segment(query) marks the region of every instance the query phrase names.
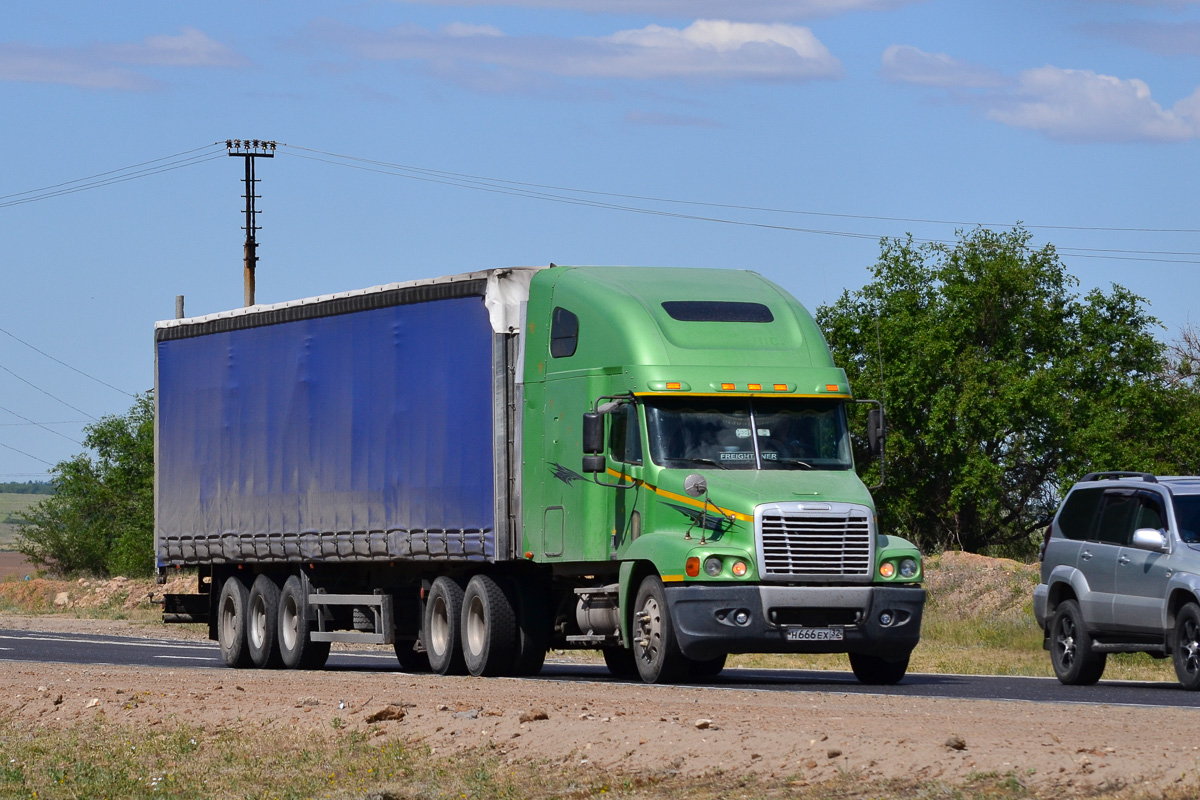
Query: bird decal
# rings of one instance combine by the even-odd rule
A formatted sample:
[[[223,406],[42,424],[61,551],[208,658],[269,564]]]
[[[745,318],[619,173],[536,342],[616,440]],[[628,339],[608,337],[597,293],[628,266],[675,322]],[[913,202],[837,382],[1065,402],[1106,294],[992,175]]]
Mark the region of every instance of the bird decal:
[[[569,486],[573,484],[576,480],[584,480],[583,476],[557,463],[551,464],[551,471],[555,478],[559,479]]]

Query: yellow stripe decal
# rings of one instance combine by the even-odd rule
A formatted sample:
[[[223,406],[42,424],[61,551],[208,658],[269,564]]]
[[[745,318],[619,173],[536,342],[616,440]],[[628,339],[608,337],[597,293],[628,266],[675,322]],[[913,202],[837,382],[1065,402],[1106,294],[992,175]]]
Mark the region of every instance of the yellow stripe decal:
[[[717,506],[710,501],[708,504],[685,495],[679,495],[669,491],[661,489],[642,480],[636,479],[622,472],[607,468],[607,474],[623,481],[631,481],[644,486],[651,491],[663,497],[692,506],[699,509],[709,508],[710,510],[714,508],[726,516],[731,516],[735,519],[747,522],[753,522],[753,516],[734,511]]]

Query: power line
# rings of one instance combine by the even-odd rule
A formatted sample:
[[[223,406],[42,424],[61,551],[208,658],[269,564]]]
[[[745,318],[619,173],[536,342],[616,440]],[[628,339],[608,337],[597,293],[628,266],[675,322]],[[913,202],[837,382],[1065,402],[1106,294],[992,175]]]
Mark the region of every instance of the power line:
[[[147,177],[217,159],[223,157],[223,152],[208,153],[179,158],[177,156],[193,153],[197,150],[211,149],[215,144],[177,154],[98,174],[94,176],[74,180],[39,189],[0,196],[0,209],[34,202]],[[167,161],[168,163],[136,169],[140,167],[162,161]]]
[[[9,445],[0,442],[0,447],[13,451],[32,459],[52,467],[56,465],[39,457],[25,452]]]
[[[0,427],[22,427],[48,425],[78,425],[87,424],[90,420],[63,420],[57,421],[38,422],[34,421],[17,423],[0,423]]]
[[[79,441],[60,432],[54,430],[41,423],[36,422],[26,417],[3,406],[0,406],[0,411],[3,411],[22,420],[27,424],[40,428],[74,443],[81,446],[85,446],[84,443]]]
[[[282,146],[342,159],[448,178],[486,182],[495,184],[626,199],[761,212],[861,220],[946,225],[965,227],[1006,227],[1012,223],[986,223],[972,221],[839,213],[699,201],[610,192],[517,181],[431,169],[339,154],[295,145],[282,144]],[[1186,233],[1200,233],[1200,229],[1026,224],[1026,228],[1037,229],[1112,232]]]
[[[888,235],[792,226],[708,216],[641,207],[554,193],[561,192],[595,196],[772,213],[808,215],[851,219],[964,226],[1007,227],[1005,224],[831,213],[705,202],[606,192],[517,181],[430,169],[341,154],[294,145],[280,144],[281,148],[318,154],[316,156],[293,152],[285,152],[294,157],[413,180],[493,193],[588,207],[706,222],[875,241],[893,237]],[[1075,257],[1165,263],[1200,264],[1200,260],[1160,258],[1155,256],[1165,255],[1200,256],[1200,252],[1056,247],[1059,252]],[[1171,229],[1044,225],[1026,224],[1025,228],[1064,230],[1159,233],[1200,233],[1200,229]],[[954,244],[954,240],[912,237],[914,242],[924,244]]]
[[[86,412],[45,390],[22,377],[3,365],[0,365],[0,369],[16,378],[22,382],[54,400],[83,415],[94,421],[97,419]]]
[[[41,350],[35,346],[5,329],[0,327],[0,332],[14,339],[20,343],[51,360],[79,374],[105,386],[132,398],[136,398],[136,395],[125,391],[79,369]]]

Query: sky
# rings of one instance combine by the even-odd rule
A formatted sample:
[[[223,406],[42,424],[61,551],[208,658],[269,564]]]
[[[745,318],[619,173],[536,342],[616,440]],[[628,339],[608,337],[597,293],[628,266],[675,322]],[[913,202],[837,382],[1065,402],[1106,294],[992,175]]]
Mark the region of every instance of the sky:
[[[1165,342],[1200,317],[1200,221],[1195,217],[1200,137],[1200,0],[417,0],[48,2],[8,4],[0,15],[0,140],[5,148],[0,176],[0,481],[43,479],[52,465],[81,451],[86,424],[129,409],[134,394],[153,387],[153,323],[173,317],[178,294],[192,317],[242,305],[243,159],[227,155],[226,139],[273,140],[275,157],[256,160],[259,257],[256,300],[269,303],[406,280],[514,265],[607,264],[752,269],[777,282],[813,311],[866,284],[885,236],[952,242],[959,230],[1026,224],[1036,244],[1054,243],[1082,292],[1119,284],[1144,297]]]

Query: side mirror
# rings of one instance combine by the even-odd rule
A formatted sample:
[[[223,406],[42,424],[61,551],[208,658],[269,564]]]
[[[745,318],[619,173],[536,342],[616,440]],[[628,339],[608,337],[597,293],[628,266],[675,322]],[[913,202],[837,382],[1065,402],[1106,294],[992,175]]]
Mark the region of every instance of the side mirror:
[[[685,493],[694,498],[702,496],[707,493],[707,486],[706,479],[701,475],[693,473],[688,475],[685,479],[684,484]]]
[[[591,474],[604,473],[606,470],[606,458],[602,455],[584,455],[582,461],[582,471],[586,474]]]
[[[1135,530],[1132,537],[1131,545],[1136,548],[1153,552],[1166,552],[1168,549],[1168,544],[1165,537],[1161,531],[1154,529],[1144,528]]]
[[[879,457],[883,452],[886,435],[886,421],[882,407],[870,408],[868,414],[867,433],[869,452],[874,457]]]
[[[587,412],[583,414],[582,437],[582,450],[584,454],[589,455],[604,454],[604,417],[602,413],[596,412]],[[587,459],[585,457],[585,466]]]

